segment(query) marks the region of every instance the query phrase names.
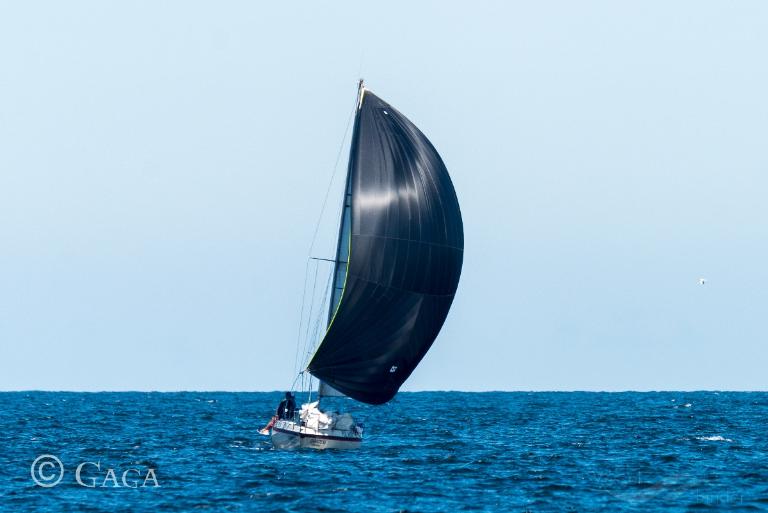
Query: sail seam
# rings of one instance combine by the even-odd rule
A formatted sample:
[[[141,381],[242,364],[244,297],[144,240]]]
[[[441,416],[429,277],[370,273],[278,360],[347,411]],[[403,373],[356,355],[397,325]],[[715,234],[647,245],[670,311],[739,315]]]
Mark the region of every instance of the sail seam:
[[[356,237],[364,237],[386,239],[410,242],[427,245],[444,248],[452,249],[463,252],[463,248],[456,247],[451,245],[417,240],[405,238],[401,238],[388,236],[379,235],[359,234],[352,234]]]
[[[356,274],[348,273],[348,277],[350,276],[358,280],[378,286],[387,289],[396,290],[416,295],[428,296],[433,297],[451,297],[455,296],[455,292],[448,294],[441,294],[425,292],[420,292],[404,288],[388,285],[364,278]]]

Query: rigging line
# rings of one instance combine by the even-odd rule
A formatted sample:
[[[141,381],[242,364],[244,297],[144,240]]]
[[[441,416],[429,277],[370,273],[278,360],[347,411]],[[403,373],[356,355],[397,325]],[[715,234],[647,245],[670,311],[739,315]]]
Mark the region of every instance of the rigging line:
[[[293,392],[296,390],[296,385],[299,380],[302,376],[301,376],[303,373],[304,372],[297,374],[291,386],[290,391]]]
[[[315,266],[315,270],[313,284],[311,300],[306,331],[304,348],[306,352],[307,345],[309,336],[313,310],[314,304],[314,299],[316,295],[317,276],[318,266],[316,262]]]
[[[351,122],[357,109],[357,98],[355,102],[355,107],[351,112],[348,118],[347,123],[342,141],[338,151],[334,168],[330,181],[327,188],[321,209],[315,228],[309,251],[309,256],[311,256],[316,240],[322,218],[325,211],[328,199],[335,177],[337,173],[339,164]]]
[[[319,313],[312,330],[312,335],[308,340],[310,343],[304,348],[306,349],[304,359],[308,363],[308,359],[311,353],[312,353],[318,342],[319,334],[319,328],[320,322],[323,317],[322,313],[325,309],[326,300],[323,300],[318,311]]]
[[[358,78],[362,81],[362,75],[364,58],[365,50],[363,49],[360,54],[360,58],[358,74]]]
[[[309,270],[309,265],[310,261],[307,260],[305,268],[305,275],[300,314],[300,321],[297,334],[296,352],[295,356],[294,367],[294,373],[296,373],[298,369],[298,359],[300,351],[299,350],[301,343],[301,336],[303,324],[305,305],[306,299],[307,285]]]
[[[332,175],[327,188],[319,216],[318,217],[308,255],[311,258],[322,218],[326,208],[329,195],[337,173],[344,146],[349,130],[350,125],[357,108],[356,103],[348,118],[343,137],[337,155]],[[305,267],[305,275],[304,286],[302,294],[302,301],[300,309],[300,320],[297,332],[297,339],[294,366],[294,374],[298,369],[298,357],[300,352],[301,342],[301,334],[303,330],[305,305],[309,272],[309,259]],[[311,307],[307,322],[307,332],[311,321]],[[315,270],[315,278],[316,280],[317,267]],[[314,295],[312,300],[314,303]]]
[[[340,261],[335,259],[331,259],[315,257],[311,257],[308,259],[313,260],[315,260],[328,262],[337,263],[348,263],[345,261]]]
[[[320,312],[316,320],[311,339],[313,342],[311,347],[305,346],[305,352],[304,361],[306,362],[304,366],[308,365],[310,356],[314,353],[319,342],[320,324],[323,319],[323,313],[325,310],[325,306],[328,302],[330,289],[333,279],[334,274],[330,274],[328,278],[326,286],[323,293],[323,300],[318,311]]]
[[[313,320],[311,317],[308,318],[307,335],[304,346],[303,369],[307,366],[311,357],[315,352],[321,341],[321,324],[324,319],[324,313],[329,300],[329,296],[334,275],[332,273],[328,275],[325,287],[321,288],[321,296],[322,300],[319,306],[316,310],[318,312],[310,336],[310,327]],[[316,295],[313,289],[313,296]]]

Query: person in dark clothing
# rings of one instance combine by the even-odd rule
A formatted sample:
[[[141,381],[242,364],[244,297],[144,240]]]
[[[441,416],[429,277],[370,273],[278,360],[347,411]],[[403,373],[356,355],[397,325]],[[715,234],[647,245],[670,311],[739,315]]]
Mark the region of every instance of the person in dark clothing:
[[[276,416],[280,419],[292,419],[296,408],[295,400],[291,392],[285,392],[285,398],[280,403],[277,409]]]
[[[291,392],[285,392],[285,398],[280,403],[275,414],[267,425],[259,432],[263,435],[268,435],[270,430],[274,425],[277,420],[285,419],[289,420],[293,419],[296,406],[294,398]]]

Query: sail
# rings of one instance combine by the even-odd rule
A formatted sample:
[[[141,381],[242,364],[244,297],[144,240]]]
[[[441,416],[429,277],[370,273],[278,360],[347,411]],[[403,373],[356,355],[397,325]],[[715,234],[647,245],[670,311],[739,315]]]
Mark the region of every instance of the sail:
[[[325,397],[345,397],[343,394],[326,383],[321,380],[318,387],[318,397],[322,398]]]
[[[443,325],[457,289],[463,258],[463,226],[457,198],[448,173],[438,153],[426,137],[403,115],[368,90],[361,90],[361,98],[356,115],[349,162],[347,192],[351,191],[350,234],[346,265],[337,264],[337,272],[345,270],[341,294],[326,333],[308,366],[310,372],[328,385],[354,399],[371,404],[381,404],[391,399],[428,351]]]

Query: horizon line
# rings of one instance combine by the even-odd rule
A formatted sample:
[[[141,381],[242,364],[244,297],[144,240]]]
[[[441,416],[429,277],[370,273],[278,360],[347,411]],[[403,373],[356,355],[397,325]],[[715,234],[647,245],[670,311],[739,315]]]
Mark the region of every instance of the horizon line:
[[[398,394],[439,393],[473,393],[477,394],[492,393],[697,393],[701,392],[718,393],[767,393],[768,389],[705,389],[697,388],[695,389],[596,389],[592,390],[584,389],[533,389],[501,390],[497,389],[491,390],[465,390],[451,389],[447,390],[431,389],[407,391],[399,391]],[[285,389],[263,390],[216,390],[178,389],[156,390],[123,389],[115,390],[86,390],[64,389],[55,390],[47,389],[0,389],[0,393],[70,393],[75,394],[79,393],[88,394],[113,393],[146,393],[150,394],[179,393],[215,393],[219,394],[228,393],[257,393],[261,394],[270,393],[285,393]]]

